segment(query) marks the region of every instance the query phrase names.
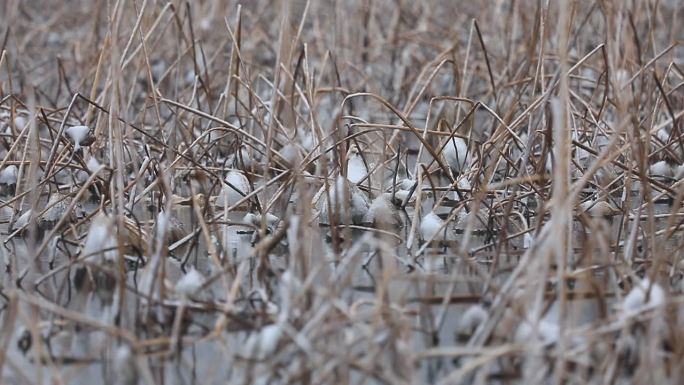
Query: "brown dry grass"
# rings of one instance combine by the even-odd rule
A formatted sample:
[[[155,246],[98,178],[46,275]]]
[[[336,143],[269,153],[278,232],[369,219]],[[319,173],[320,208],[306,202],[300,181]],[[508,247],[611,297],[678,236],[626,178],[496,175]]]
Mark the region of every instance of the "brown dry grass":
[[[677,1],[401,1],[162,1],[154,0],[8,1],[0,3],[0,225],[5,270],[0,281],[0,378],[2,383],[260,383],[344,384],[349,383],[682,383],[682,238],[684,74],[684,5]],[[454,137],[466,144],[465,171],[448,163]],[[441,217],[430,240],[422,232],[421,219],[432,210]],[[78,152],[67,129],[78,124],[91,127]],[[193,268],[203,275],[201,282],[177,284]],[[227,177],[229,168],[245,176]]]

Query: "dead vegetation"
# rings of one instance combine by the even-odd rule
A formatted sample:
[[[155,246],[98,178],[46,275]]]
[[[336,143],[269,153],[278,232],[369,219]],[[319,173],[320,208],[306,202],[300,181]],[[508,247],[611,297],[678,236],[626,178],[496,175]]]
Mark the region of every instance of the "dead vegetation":
[[[0,378],[2,383],[210,384],[607,383],[681,383],[684,352],[682,201],[684,194],[684,47],[683,4],[678,1],[406,1],[400,0],[284,1],[12,1],[0,2],[0,225],[3,268],[0,290]]]

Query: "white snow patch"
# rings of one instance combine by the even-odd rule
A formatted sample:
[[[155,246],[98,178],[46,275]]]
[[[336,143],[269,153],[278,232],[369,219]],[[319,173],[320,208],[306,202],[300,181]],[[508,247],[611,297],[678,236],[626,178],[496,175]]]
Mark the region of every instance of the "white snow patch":
[[[558,324],[544,319],[540,319],[537,325],[536,336],[542,344],[546,345],[549,344],[554,343],[559,339],[560,331]],[[535,336],[535,333],[532,322],[525,320],[523,320],[519,325],[516,331],[515,338],[515,342],[528,344]]]
[[[186,296],[190,295],[194,293],[203,285],[205,281],[205,277],[199,272],[195,269],[191,268],[185,275],[180,278],[176,284],[175,289],[177,293]]]
[[[668,165],[666,161],[662,160],[652,164],[649,168],[649,174],[652,176],[670,177],[673,176],[672,168]]]
[[[95,217],[91,223],[83,249],[82,253],[90,258],[101,255],[106,260],[112,261],[116,259],[117,251],[117,243],[113,219],[103,212],[99,212]]]
[[[8,165],[0,171],[0,184],[5,185],[16,185],[17,180],[18,170],[15,165]]]
[[[74,150],[80,150],[81,144],[88,136],[90,129],[89,127],[81,125],[77,126],[73,126],[66,129],[66,134],[71,140],[74,144]]]
[[[420,229],[421,235],[424,240],[440,240],[444,239],[444,221],[437,215],[432,211],[425,215],[421,220]]]
[[[444,157],[450,167],[454,173],[459,174],[464,171],[469,162],[468,146],[465,140],[461,138],[455,137],[448,141],[443,150]]]
[[[645,278],[635,285],[625,298],[623,300],[621,305],[622,313],[621,317],[623,320],[647,308],[650,308],[662,306],[666,301],[666,294],[663,288],[658,283],[651,283],[649,279]]]

